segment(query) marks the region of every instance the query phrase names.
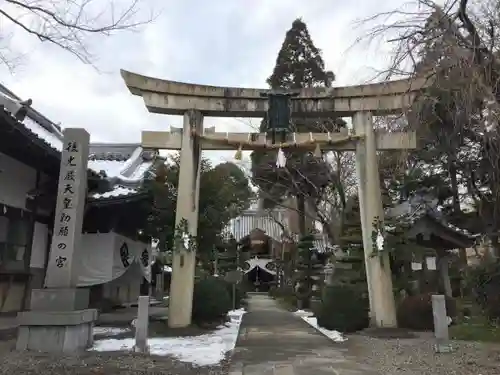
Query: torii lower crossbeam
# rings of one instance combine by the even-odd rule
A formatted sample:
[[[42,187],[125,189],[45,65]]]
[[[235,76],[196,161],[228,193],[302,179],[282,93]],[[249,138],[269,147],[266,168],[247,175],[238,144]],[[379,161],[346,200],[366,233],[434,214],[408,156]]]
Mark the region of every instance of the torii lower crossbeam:
[[[213,132],[206,128],[205,135],[210,136],[210,139],[204,138],[200,139],[202,150],[233,150],[238,147],[244,150],[256,150],[274,147],[266,137],[266,133],[235,133]],[[313,150],[316,144],[320,144],[322,150],[327,151],[335,150],[338,151],[356,151],[357,143],[359,137],[340,132],[333,132],[331,133],[294,133],[289,135],[290,141],[289,140],[290,148],[299,148],[303,150],[309,149]],[[159,149],[180,150],[182,143],[182,128],[177,131],[166,132],[158,131],[142,131],[142,147],[146,148]],[[384,151],[390,150],[411,149],[416,148],[416,134],[412,131],[406,132],[375,132],[377,150]],[[218,139],[216,142],[212,139]]]

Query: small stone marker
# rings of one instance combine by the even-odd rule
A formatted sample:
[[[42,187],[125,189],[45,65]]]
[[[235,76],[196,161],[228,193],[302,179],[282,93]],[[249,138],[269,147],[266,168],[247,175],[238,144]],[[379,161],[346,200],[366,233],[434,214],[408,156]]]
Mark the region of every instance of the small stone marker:
[[[138,311],[137,318],[135,321],[135,342],[134,351],[136,352],[147,353],[149,350],[147,341],[148,337],[149,310],[149,304],[150,300],[149,296],[139,296],[138,301]]]
[[[243,276],[243,272],[239,270],[236,270],[226,273],[224,280],[232,284],[232,301],[233,309],[236,309],[236,304],[237,306],[236,299],[236,284],[237,284],[242,281]]]
[[[444,295],[432,295],[432,304],[434,323],[434,329],[436,341],[435,348],[436,353],[447,353],[452,351],[451,345],[449,341],[449,333],[448,329],[449,321],[446,310],[446,301]]]

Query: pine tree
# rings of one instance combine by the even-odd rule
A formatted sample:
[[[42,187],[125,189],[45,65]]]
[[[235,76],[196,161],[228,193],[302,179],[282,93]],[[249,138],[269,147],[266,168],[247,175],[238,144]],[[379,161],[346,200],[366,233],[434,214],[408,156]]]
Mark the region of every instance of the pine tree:
[[[230,238],[221,245],[218,249],[218,256],[217,258],[218,263],[217,265],[219,275],[225,275],[227,272],[237,270],[241,265],[241,261],[238,246],[234,238]]]
[[[298,255],[297,270],[299,271],[297,280],[299,284],[297,292],[297,299],[302,301],[302,308],[309,308],[310,304],[310,299],[314,296],[319,297],[317,292],[320,290],[321,272],[323,268],[323,264],[316,250],[313,249],[314,245],[314,238],[312,235],[308,235],[301,238],[298,247]]]
[[[338,255],[333,279],[334,283],[355,285],[359,287],[363,293],[367,290],[365,266],[364,261],[364,252],[359,204],[359,199],[357,195],[350,198],[348,203],[349,207],[346,211],[342,231],[341,242],[341,246],[343,253],[342,257]]]

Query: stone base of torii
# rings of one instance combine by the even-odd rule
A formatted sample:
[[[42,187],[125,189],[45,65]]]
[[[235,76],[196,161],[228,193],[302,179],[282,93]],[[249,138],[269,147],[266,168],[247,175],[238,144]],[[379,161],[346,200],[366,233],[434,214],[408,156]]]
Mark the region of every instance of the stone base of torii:
[[[267,139],[266,134],[240,133],[217,133],[212,129],[203,130],[203,116],[248,117],[263,117],[268,107],[264,95],[268,90],[207,86],[167,81],[122,71],[122,75],[131,93],[142,96],[149,112],[184,116],[182,131],[163,132],[143,131],[142,136],[143,148],[180,150],[180,168],[176,217],[176,226],[182,221],[187,222],[188,235],[197,237],[200,160],[202,150],[249,150],[264,149],[297,148],[314,151],[318,146],[323,150],[336,150],[355,151],[366,270],[372,323],[379,327],[396,327],[397,324],[389,258],[384,250],[373,256],[376,246],[372,238],[373,232],[383,226],[383,214],[379,178],[377,151],[416,148],[416,136],[414,132],[374,132],[372,116],[400,113],[411,104],[416,94],[427,84],[423,79],[394,81],[384,83],[349,87],[308,89],[300,92],[291,100],[291,114],[313,117],[352,117],[354,134],[348,135],[341,133],[295,133],[286,144],[273,145]],[[191,324],[191,317],[196,255],[194,251],[187,251],[181,246],[174,250],[168,322],[170,327],[185,327]]]

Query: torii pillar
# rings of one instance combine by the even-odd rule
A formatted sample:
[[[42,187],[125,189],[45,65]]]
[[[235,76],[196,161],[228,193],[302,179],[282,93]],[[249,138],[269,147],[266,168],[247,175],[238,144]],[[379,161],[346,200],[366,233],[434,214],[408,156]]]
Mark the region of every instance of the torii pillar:
[[[183,117],[182,140],[180,155],[180,164],[177,201],[176,206],[176,229],[183,219],[187,221],[189,236],[197,237],[199,205],[201,146],[196,137],[192,136],[192,131],[203,132],[203,115],[197,110],[188,110]],[[196,260],[196,249],[187,250],[177,243],[173,252],[172,275],[170,290],[168,317],[168,325],[172,328],[185,327],[191,324],[191,318]]]
[[[379,327],[397,327],[395,300],[393,294],[392,276],[388,254],[385,250],[374,255],[376,244],[373,243],[373,231],[378,229],[375,226],[377,221],[383,223],[383,210],[379,176],[376,137],[374,132],[372,114],[366,111],[354,113],[352,120],[355,134],[365,136],[356,144],[356,166],[358,178],[358,191],[366,274],[370,306],[370,316],[372,325]]]

